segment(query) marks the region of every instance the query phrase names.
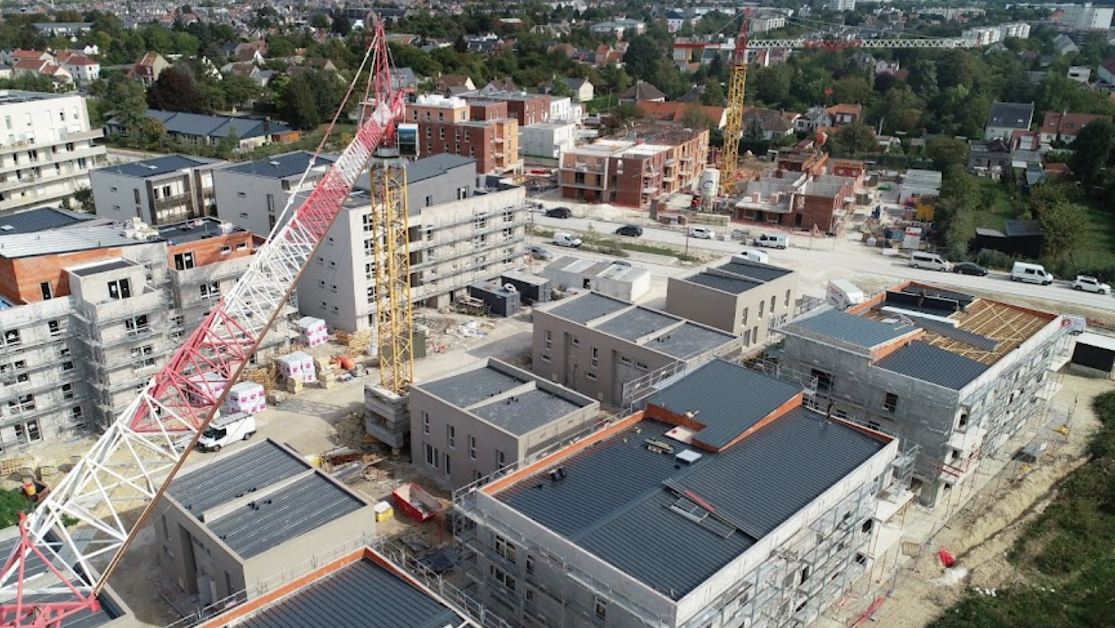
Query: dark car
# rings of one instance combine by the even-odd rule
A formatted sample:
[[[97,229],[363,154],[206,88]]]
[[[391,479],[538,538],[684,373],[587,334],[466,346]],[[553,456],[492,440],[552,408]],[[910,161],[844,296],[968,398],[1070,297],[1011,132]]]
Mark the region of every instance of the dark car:
[[[988,270],[975,263],[969,262],[961,262],[953,265],[953,272],[961,274],[979,276],[985,276],[988,274]]]
[[[567,219],[572,217],[572,211],[567,207],[558,207],[550,209],[545,212],[545,216],[548,217],[563,219]]]
[[[641,227],[634,225],[624,225],[615,230],[615,234],[617,235],[633,237],[638,237],[643,234],[643,230]]]

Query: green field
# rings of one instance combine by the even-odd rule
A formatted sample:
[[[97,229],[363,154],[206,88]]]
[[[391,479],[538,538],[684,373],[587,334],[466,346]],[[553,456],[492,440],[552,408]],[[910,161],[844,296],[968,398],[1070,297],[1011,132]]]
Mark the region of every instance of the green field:
[[[982,211],[976,212],[974,219],[975,227],[1003,230],[1006,221],[1021,217],[1014,206],[1007,190],[1002,184],[985,177],[976,177],[975,180],[980,187]]]

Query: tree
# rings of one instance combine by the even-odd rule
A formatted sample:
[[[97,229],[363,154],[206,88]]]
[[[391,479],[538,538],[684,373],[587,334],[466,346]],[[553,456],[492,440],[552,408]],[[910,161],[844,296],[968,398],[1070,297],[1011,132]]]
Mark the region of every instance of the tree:
[[[846,76],[838,80],[834,88],[834,94],[836,101],[842,103],[866,104],[873,94],[871,87],[866,80],[858,76]]]
[[[179,66],[174,66],[163,71],[147,93],[147,104],[152,108],[161,110],[200,113],[206,113],[203,97],[192,74],[187,70]]]
[[[761,140],[765,139],[766,132],[760,119],[756,116],[751,119],[747,124],[742,134],[743,138],[751,140]]]
[[[342,13],[335,13],[332,17],[331,30],[335,33],[345,36],[352,30],[351,20]]]
[[[773,67],[760,68],[753,76],[749,76],[748,88],[754,95],[755,100],[761,103],[774,106],[784,104],[788,98],[792,84],[793,72],[792,68],[784,65],[777,65]]]
[[[705,91],[701,95],[701,104],[708,106],[716,106],[721,107],[725,105],[726,98],[724,90],[718,81],[712,80],[705,85]]]
[[[926,142],[926,153],[933,162],[936,169],[943,172],[951,165],[966,165],[968,153],[968,145],[964,140],[948,137],[938,136],[930,139]]]
[[[247,77],[235,74],[228,74],[221,82],[221,86],[223,90],[225,102],[229,105],[237,107],[253,101],[259,97],[261,92],[260,86],[253,80]]]
[[[310,26],[317,29],[325,29],[329,27],[330,23],[329,17],[324,13],[318,13],[313,15],[310,21]]]
[[[73,202],[77,204],[77,207],[80,211],[88,213],[94,213],[95,209],[92,191],[90,187],[84,186],[78,188],[73,195]]]
[[[285,120],[294,127],[304,130],[312,130],[321,124],[321,119],[313,93],[308,83],[304,80],[299,80],[305,75],[299,75],[286,82],[277,93],[276,97],[278,110]]]
[[[549,92],[552,98],[574,97],[576,94],[572,88],[568,84],[563,77],[554,77],[551,83],[551,86]]]
[[[706,128],[710,130],[717,128],[717,123],[698,106],[692,103],[685,111],[680,121],[683,126],[694,129],[702,129]]]
[[[19,521],[19,515],[30,510],[31,504],[23,494],[18,491],[4,490],[0,492],[0,527],[8,527],[16,525]]]
[[[860,124],[852,124],[840,128],[832,139],[833,149],[845,155],[852,155],[875,150],[878,146],[878,142],[873,131],[867,126]]]
[[[612,109],[609,121],[611,128],[618,128],[635,121],[640,120],[645,117],[643,110],[631,103],[623,103]]]
[[[644,34],[636,36],[629,41],[628,48],[623,58],[627,72],[636,79],[653,82],[656,77],[658,61],[664,57],[664,53],[648,35]]]
[[[911,67],[907,82],[917,95],[924,99],[929,100],[936,97],[939,92],[937,65],[931,61],[926,59],[922,59],[915,62]]]
[[[1073,153],[1069,163],[1072,170],[1085,186],[1092,185],[1112,154],[1112,150],[1115,145],[1115,125],[1109,119],[1101,118],[1087,124],[1078,134],[1076,139],[1072,144]]]
[[[1049,206],[1042,210],[1038,217],[1044,232],[1044,246],[1046,254],[1055,259],[1061,258],[1071,253],[1089,226],[1088,214],[1086,209],[1081,205],[1065,202],[1060,202]]]
[[[115,75],[108,79],[103,87],[103,96],[97,99],[97,109],[102,120],[115,118],[123,128],[126,135],[133,136],[138,133],[141,123],[147,119],[146,113],[147,105],[143,87],[140,82],[126,78],[121,75]]]

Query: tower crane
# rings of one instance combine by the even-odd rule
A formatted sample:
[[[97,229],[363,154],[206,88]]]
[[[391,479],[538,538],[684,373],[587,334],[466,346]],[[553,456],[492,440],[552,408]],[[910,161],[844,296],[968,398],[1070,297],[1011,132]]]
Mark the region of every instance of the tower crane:
[[[736,187],[739,170],[739,158],[738,149],[742,134],[745,104],[747,69],[747,51],[763,49],[819,49],[827,51],[836,51],[852,48],[929,48],[952,49],[977,47],[976,41],[959,38],[923,38],[919,39],[881,38],[808,38],[753,40],[748,37],[749,10],[742,15],[739,33],[736,39],[731,62],[727,99],[727,109],[723,148],[719,161],[721,196],[732,197],[738,193]]]
[[[292,196],[269,240],[258,250],[246,272],[39,506],[20,520],[20,539],[0,573],[0,628],[55,628],[68,617],[99,610],[98,596],[208,424],[216,414],[231,386],[218,393],[206,383],[213,377],[234,383],[292,294],[295,284],[377,149],[392,144],[403,113],[402,94],[392,89],[384,25],[376,20],[372,44],[368,48],[356,77],[370,71],[360,123],[354,138],[307,197],[292,211],[298,197]],[[400,307],[398,299],[409,299],[406,235],[405,171],[388,163],[372,166],[373,230],[376,234],[376,265],[383,268],[379,320],[380,342],[409,343],[409,303]],[[411,360],[409,349],[396,346],[390,353],[385,387],[401,390],[410,384],[409,368],[397,362]],[[342,111],[355,89],[355,78],[341,105]],[[338,110],[325,137],[330,135],[340,114]]]

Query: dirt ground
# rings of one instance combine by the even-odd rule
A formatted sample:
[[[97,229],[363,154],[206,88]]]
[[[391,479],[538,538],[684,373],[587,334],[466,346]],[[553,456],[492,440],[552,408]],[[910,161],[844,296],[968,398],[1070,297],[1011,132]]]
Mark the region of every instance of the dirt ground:
[[[998,461],[997,472],[989,471],[977,476],[966,503],[944,526],[932,525],[929,538],[917,539],[918,521],[907,522],[902,541],[920,542],[923,550],[919,558],[900,564],[897,577],[880,585],[879,589],[857,596],[856,603],[832,611],[816,625],[825,627],[848,626],[867,619],[863,614],[880,595],[886,599],[870,618],[874,624],[891,628],[923,628],[960,600],[967,587],[994,588],[1025,582],[1026,578],[1005,557],[1021,531],[1055,499],[1054,485],[1086,461],[1085,450],[1088,439],[1099,425],[1090,407],[1092,398],[1111,389],[1111,382],[1065,375],[1061,392],[1054,397],[1046,424],[1032,429],[1009,443],[1007,458],[1032,438],[1050,443],[1046,453],[1032,469],[1016,461]],[[957,558],[957,569],[947,574],[936,554],[943,547]],[[1067,438],[1051,429],[1066,423],[1071,427]],[[913,517],[936,516],[921,508]],[[888,596],[885,591],[893,585]]]

